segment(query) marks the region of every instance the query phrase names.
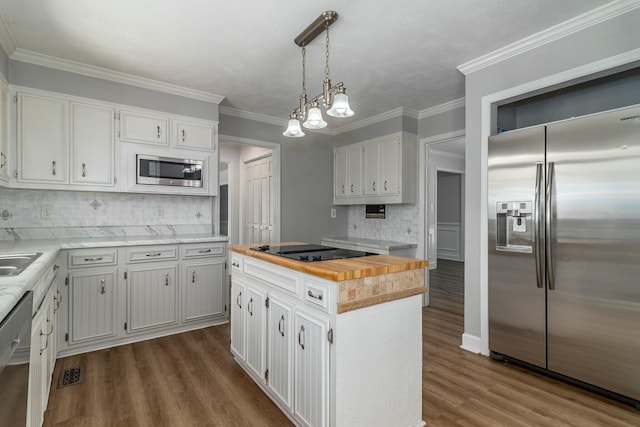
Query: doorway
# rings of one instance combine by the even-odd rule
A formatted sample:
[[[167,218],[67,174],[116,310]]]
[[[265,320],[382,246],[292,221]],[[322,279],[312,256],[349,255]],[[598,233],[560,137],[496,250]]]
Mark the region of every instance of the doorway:
[[[457,138],[427,145],[426,177],[427,187],[427,212],[426,217],[427,243],[427,254],[430,265],[428,272],[429,294],[429,306],[459,315],[464,315],[464,200],[465,196],[464,177],[464,138]]]

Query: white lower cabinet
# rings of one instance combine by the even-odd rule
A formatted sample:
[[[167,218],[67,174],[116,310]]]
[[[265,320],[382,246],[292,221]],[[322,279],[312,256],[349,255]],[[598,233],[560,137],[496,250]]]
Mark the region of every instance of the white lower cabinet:
[[[115,337],[117,333],[116,317],[117,279],[117,269],[112,267],[104,267],[100,268],[88,268],[70,272],[68,277],[69,299],[69,328],[68,343],[76,344],[100,340]]]
[[[330,316],[322,311],[310,307],[301,293],[302,285],[302,275],[285,269],[281,271],[252,258],[249,268],[245,263],[245,272],[233,270],[232,282],[231,337],[231,350],[240,364],[265,391],[297,425],[313,427],[328,427],[329,359]],[[268,270],[275,274],[267,275]]]
[[[160,265],[152,264],[143,264],[128,268],[127,291],[127,333],[133,333],[155,328],[163,327],[177,323],[177,294],[176,277],[177,265],[173,263]]]
[[[328,322],[313,317],[302,311],[298,310],[295,314],[295,326],[296,340],[294,356],[294,375],[295,383],[294,416],[306,426],[327,426],[328,377],[329,357],[327,335],[329,328]]]
[[[194,262],[191,262],[183,264],[182,295],[183,299],[182,312],[182,322],[188,322],[225,315],[226,310],[225,295],[225,257],[219,257],[218,259]]]

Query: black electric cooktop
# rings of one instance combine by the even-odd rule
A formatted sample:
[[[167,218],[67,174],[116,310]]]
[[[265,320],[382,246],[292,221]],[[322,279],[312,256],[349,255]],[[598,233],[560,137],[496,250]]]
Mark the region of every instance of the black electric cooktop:
[[[306,262],[312,262],[350,258],[374,255],[374,253],[344,249],[327,246],[311,244],[306,244],[302,245],[266,245],[250,248],[252,250],[258,251],[295,260]]]

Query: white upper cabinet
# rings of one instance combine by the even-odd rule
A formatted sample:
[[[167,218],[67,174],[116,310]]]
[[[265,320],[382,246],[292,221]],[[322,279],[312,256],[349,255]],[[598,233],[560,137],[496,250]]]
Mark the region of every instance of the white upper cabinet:
[[[23,182],[46,183],[68,183],[68,160],[69,134],[68,129],[69,105],[67,101],[51,98],[26,94],[18,94],[18,125],[17,129],[18,147],[18,181]]]
[[[71,103],[71,147],[72,151],[71,162],[72,183],[77,184],[108,185],[114,185],[114,109],[76,103]]]
[[[0,184],[8,185],[9,177],[9,129],[8,98],[9,98],[8,91],[8,84],[0,77]]]
[[[169,118],[165,116],[122,110],[120,113],[120,141],[151,144],[165,146],[169,146]]]
[[[180,120],[176,120],[174,126],[176,131],[175,140],[175,144],[177,147],[211,151],[215,151],[216,147],[215,136],[215,127],[210,124],[204,124]]]
[[[342,205],[353,204],[388,204],[415,203],[417,199],[417,140],[405,134],[393,134],[385,137],[350,145],[335,149],[334,164],[334,204]]]

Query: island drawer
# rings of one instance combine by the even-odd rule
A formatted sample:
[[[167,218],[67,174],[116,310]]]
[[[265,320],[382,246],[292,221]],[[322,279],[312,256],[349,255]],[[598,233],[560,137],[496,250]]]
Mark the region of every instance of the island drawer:
[[[330,289],[331,284],[318,280],[305,277],[303,289],[303,298],[307,305],[320,309],[325,312],[329,312],[331,292]],[[333,283],[334,287],[335,283]]]
[[[126,263],[132,263],[171,260],[177,260],[178,256],[178,250],[177,246],[171,245],[163,245],[161,246],[143,246],[131,248],[127,248],[126,255]]]
[[[300,274],[296,271],[275,265],[271,263],[248,257],[244,259],[244,273],[262,280],[283,290],[296,294],[299,288],[298,284],[301,282]]]
[[[189,244],[181,245],[181,256],[183,259],[198,258],[210,257],[223,256],[226,254],[226,244],[222,243],[204,243],[202,244]]]
[[[231,264],[232,272],[234,272],[242,274],[244,270],[244,257],[232,251],[231,256]]]
[[[68,268],[75,268],[93,266],[98,266],[117,265],[117,248],[101,248],[99,249],[88,249],[72,250],[68,252]]]

